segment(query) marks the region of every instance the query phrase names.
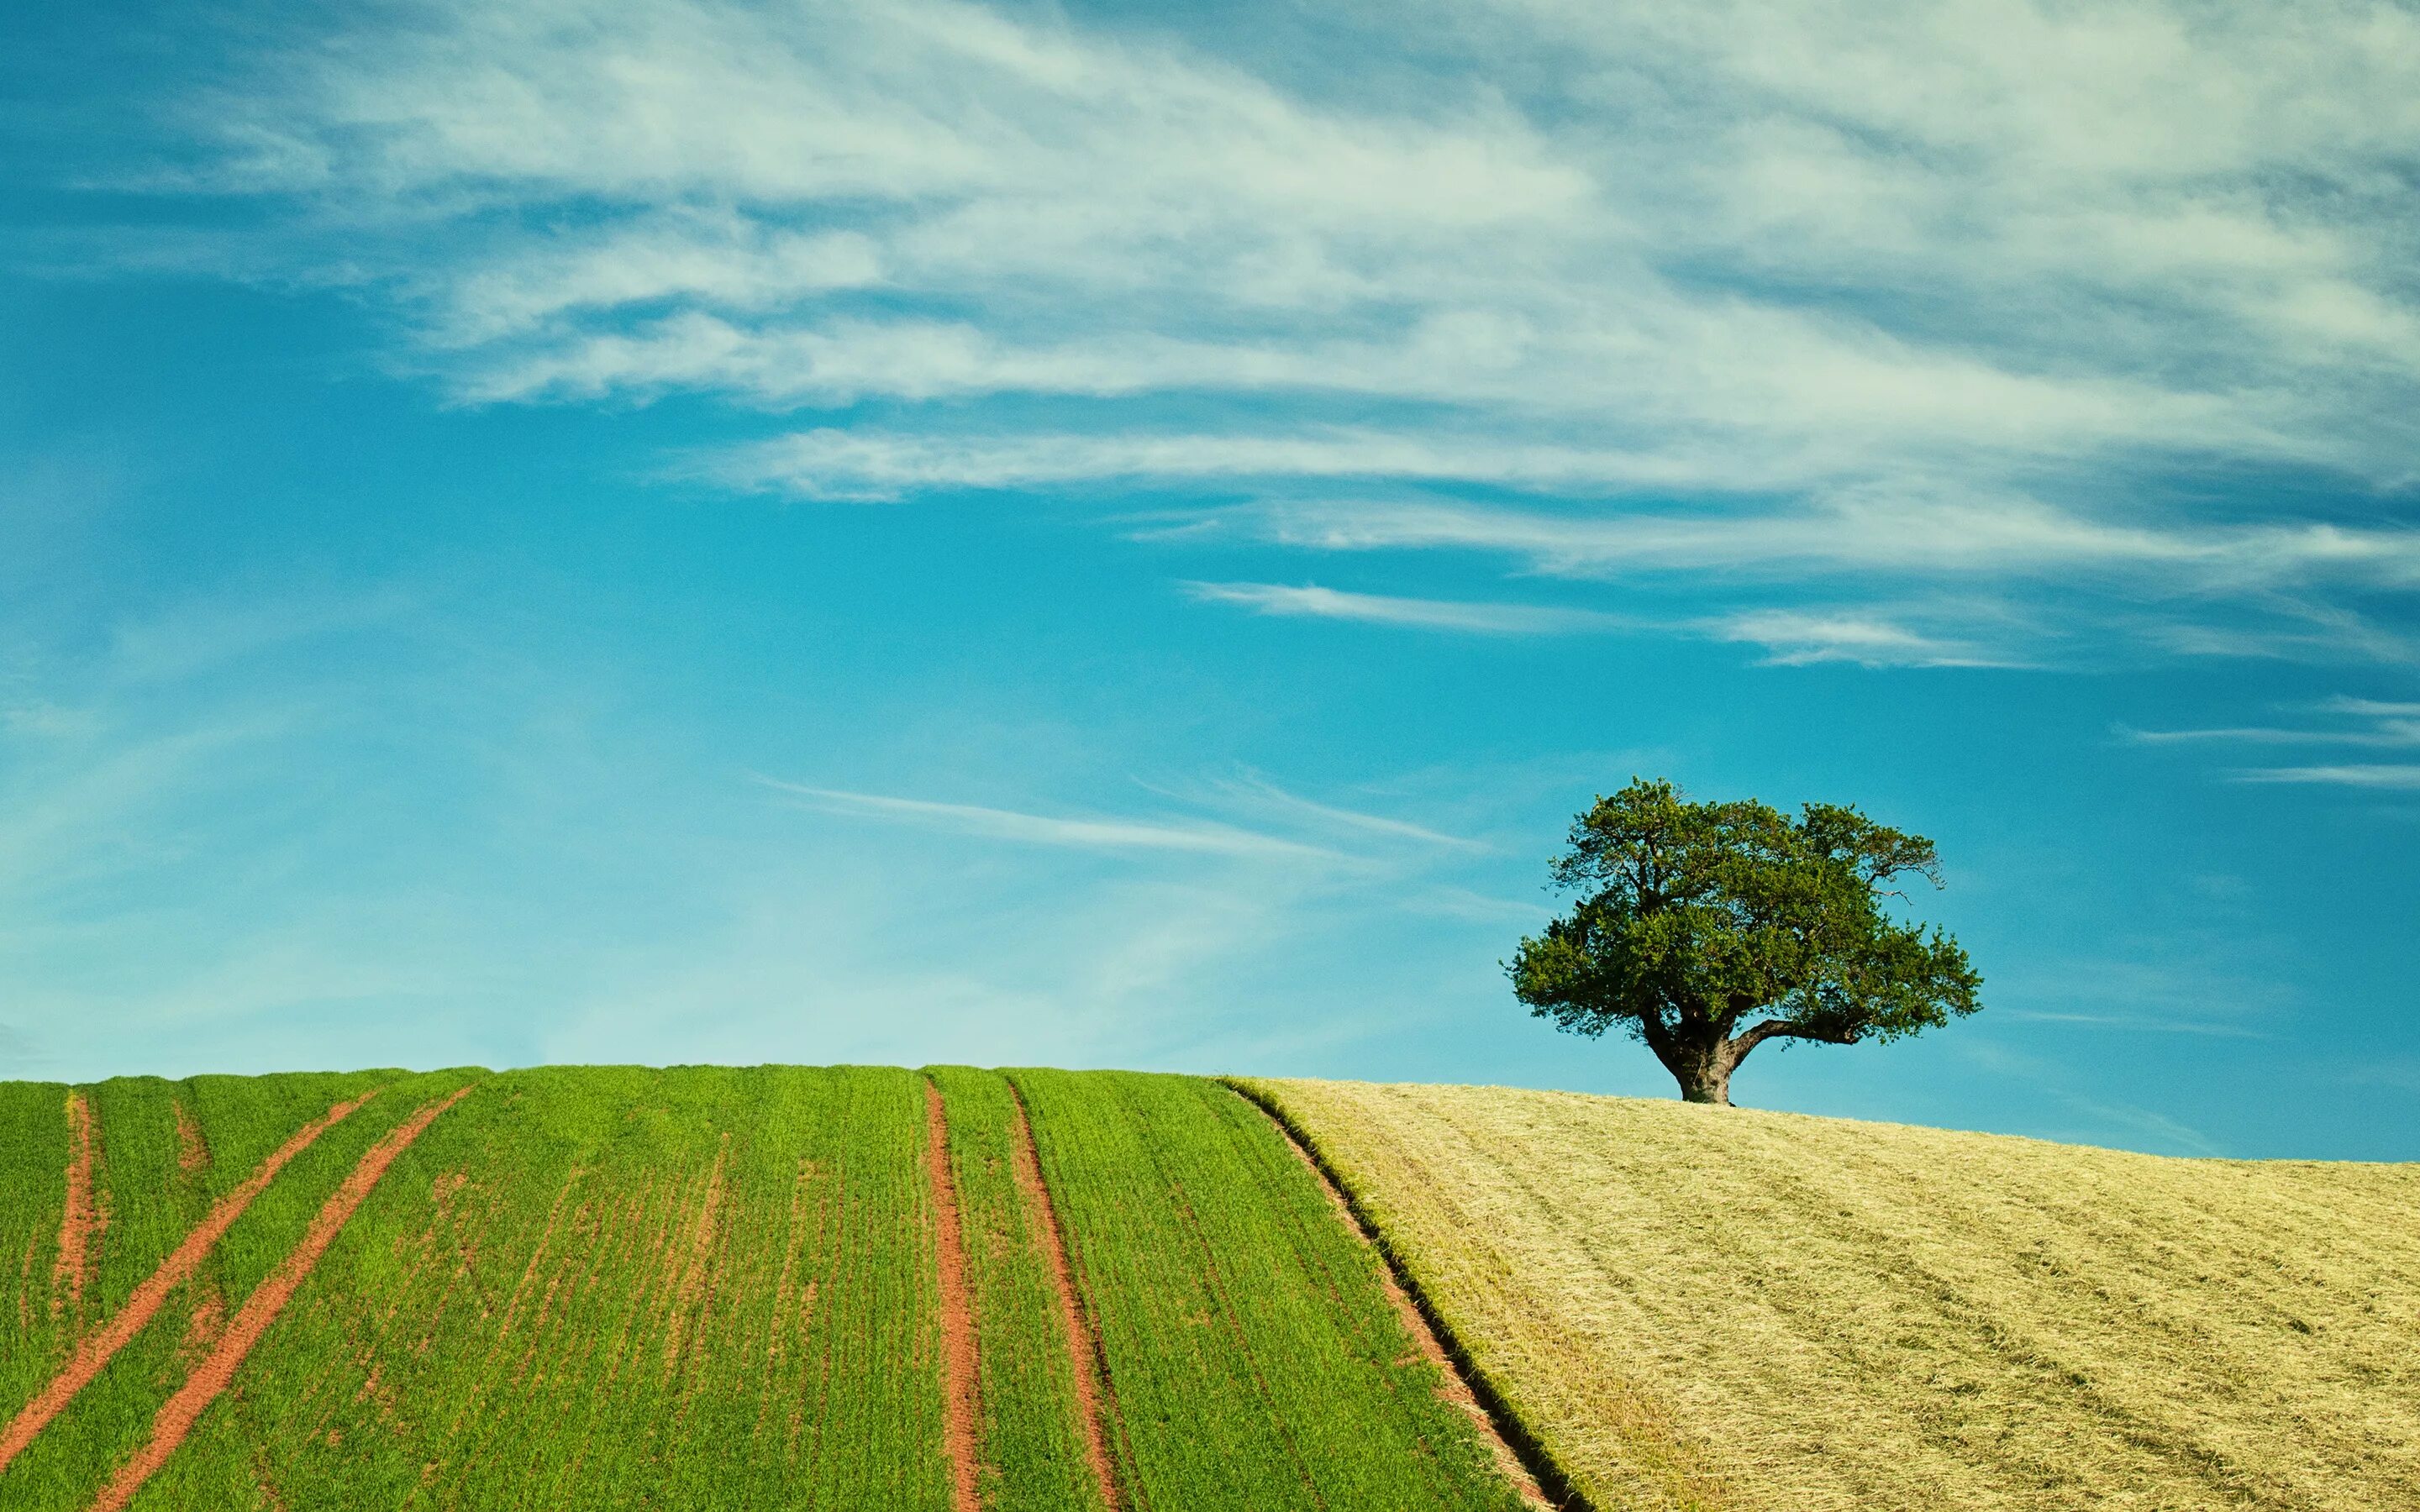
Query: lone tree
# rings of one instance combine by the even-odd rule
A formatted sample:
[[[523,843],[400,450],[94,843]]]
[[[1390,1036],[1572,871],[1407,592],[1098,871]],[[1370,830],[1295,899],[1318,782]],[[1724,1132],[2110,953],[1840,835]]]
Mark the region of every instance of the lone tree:
[[[1809,803],[1796,820],[1761,802],[1691,803],[1670,781],[1636,779],[1575,819],[1568,851],[1552,864],[1555,885],[1581,896],[1569,914],[1522,942],[1508,967],[1518,999],[1565,1031],[1598,1037],[1616,1026],[1642,1041],[1676,1078],[1685,1101],[1728,1105],[1730,1076],[1755,1047],[1774,1038],[1843,1044],[1904,1037],[1978,1011],[1980,979],[1955,940],[1938,929],[1896,922],[1881,907],[1894,880],[1911,872],[1941,885],[1932,841],[1874,823],[1853,808]]]

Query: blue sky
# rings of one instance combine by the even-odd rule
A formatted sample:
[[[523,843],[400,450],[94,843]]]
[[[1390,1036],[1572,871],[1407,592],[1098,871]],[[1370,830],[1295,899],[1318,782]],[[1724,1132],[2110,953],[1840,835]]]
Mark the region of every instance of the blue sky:
[[[1462,4],[1290,7],[548,4],[13,9],[0,41],[0,1076],[543,1061],[967,1060],[1479,1081],[1668,1095],[1643,1049],[1558,1037],[1513,1004],[1496,963],[1548,915],[1544,866],[1572,811],[1637,772],[1709,795],[1848,801],[1939,841],[1950,886],[1921,900],[1986,973],[1986,1013],[1900,1046],[1760,1052],[1734,1088],[1745,1103],[2195,1153],[2420,1159],[2420,1047],[2412,1044],[2420,825],[2420,19],[2408,6]]]

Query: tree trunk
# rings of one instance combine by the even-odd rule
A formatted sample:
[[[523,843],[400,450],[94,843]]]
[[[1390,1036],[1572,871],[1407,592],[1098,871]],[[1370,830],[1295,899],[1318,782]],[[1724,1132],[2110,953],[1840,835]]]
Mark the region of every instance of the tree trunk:
[[[1730,1106],[1729,1082],[1741,1056],[1730,1043],[1719,1037],[1697,1043],[1668,1041],[1657,1050],[1659,1057],[1679,1084],[1684,1102]]]
[[[1690,1066],[1674,1070],[1684,1102],[1727,1106],[1730,1105],[1729,1083],[1732,1068],[1718,1054]]]

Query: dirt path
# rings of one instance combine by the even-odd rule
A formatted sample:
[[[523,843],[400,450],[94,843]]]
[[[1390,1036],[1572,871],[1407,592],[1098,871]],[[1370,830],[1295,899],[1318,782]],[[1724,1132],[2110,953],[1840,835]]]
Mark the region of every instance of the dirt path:
[[[1121,1512],[1122,1502],[1107,1443],[1102,1401],[1107,1392],[1100,1374],[1094,1334],[1085,1317],[1055,1210],[1040,1170],[1037,1151],[1022,1099],[1012,1090],[1014,1131],[1013,1163],[1015,1178],[1040,1224],[1063,1314],[1064,1330],[1073,1367],[1078,1412],[1086,1437],[1087,1456],[1108,1512]]]
[[[179,1147],[178,1166],[183,1172],[192,1173],[206,1169],[210,1163],[210,1154],[207,1141],[198,1124],[180,1099],[172,1102]]]
[[[927,1165],[936,1211],[936,1245],[939,1256],[940,1315],[944,1334],[947,1373],[946,1447],[954,1468],[954,1512],[981,1512],[978,1486],[979,1370],[974,1317],[967,1283],[956,1193],[950,1160],[944,1103],[937,1085],[925,1081],[928,1128]]]
[[[1555,1506],[1497,1422],[1486,1409],[1425,1311],[1419,1305],[1371,1231],[1333,1179],[1286,1120],[1243,1090],[1230,1088],[1271,1119],[1297,1158],[1309,1169],[1348,1229],[1373,1251],[1382,1286],[1409,1335],[1439,1374],[1438,1395],[1465,1412],[1480,1430],[1499,1469],[1526,1503],[1544,1509]]]
[[[376,1089],[333,1106],[328,1113],[303,1127],[269,1156],[242,1184],[226,1195],[131,1296],[104,1328],[85,1339],[62,1372],[0,1432],[0,1471],[8,1465],[153,1317],[173,1288],[191,1275],[219,1240],[283,1166],[333,1126],[377,1095]]]
[[[86,1100],[80,1093],[70,1091],[65,1103],[70,1134],[70,1157],[65,1171],[66,1196],[53,1274],[53,1318],[80,1309],[97,1257],[95,1251],[106,1220],[96,1200],[93,1181],[97,1123]],[[5,1465],[8,1454],[0,1451],[0,1465]]]
[[[282,1311],[334,1239],[394,1162],[434,1119],[472,1090],[467,1085],[441,1101],[425,1105],[373,1145],[325,1204],[293,1251],[245,1301],[209,1356],[158,1412],[149,1443],[119,1471],[93,1504],[93,1512],[118,1512],[175,1451],[205,1409],[227,1387],[249,1351]]]

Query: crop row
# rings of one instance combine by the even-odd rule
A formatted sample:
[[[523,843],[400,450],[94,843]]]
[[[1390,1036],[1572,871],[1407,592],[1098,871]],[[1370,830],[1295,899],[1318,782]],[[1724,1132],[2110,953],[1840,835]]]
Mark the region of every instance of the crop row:
[[[1519,1499],[1496,1470],[1472,1425],[1440,1396],[1438,1371],[1419,1354],[1381,1288],[1375,1258],[1341,1222],[1306,1165],[1265,1117],[1225,1087],[1195,1077],[1036,1071],[1012,1073],[1030,1108],[1042,1161],[1094,1319],[1118,1428],[1114,1441],[1122,1477],[1139,1508],[1270,1512],[1296,1508],[1517,1508]]]
[[[237,1505],[258,1486],[308,1488],[314,1501],[360,1507],[947,1506],[926,1188],[922,1081],[906,1072],[695,1069],[520,1072],[493,1078],[412,1152],[414,1175],[364,1212],[327,1260],[322,1284],[253,1363],[243,1401],[209,1423],[140,1506]]]
[[[7,1245],[0,1411],[36,1427],[0,1475],[0,1504],[29,1512],[133,1508],[864,1507],[944,1512],[973,1498],[991,1512],[1506,1508],[1518,1504],[1388,1305],[1375,1261],[1269,1119],[1220,1085],[1173,1076],[966,1070],[551,1068],[513,1072],[122,1080],[82,1088],[0,1083],[0,1245]],[[944,1194],[956,1221],[955,1265],[937,1246]],[[950,1434],[953,1381],[971,1408]]]
[[[158,1412],[256,1288],[297,1245],[322,1204],[365,1150],[427,1099],[461,1084],[461,1077],[388,1074],[117,1080],[80,1090],[70,1104],[65,1088],[3,1103],[11,1149],[24,1149],[54,1189],[32,1207],[32,1242],[16,1269],[15,1322],[1,1406],[12,1427],[39,1418],[39,1427],[0,1474],[0,1497],[14,1512],[81,1507],[151,1440]],[[238,1214],[207,1247],[182,1244],[214,1211]],[[80,1164],[90,1185],[89,1223],[76,1225],[70,1201]],[[89,1164],[71,1158],[78,1123],[90,1130]],[[85,1274],[79,1288],[58,1263],[80,1249]],[[265,1165],[283,1165],[272,1181],[256,1180]],[[64,1396],[55,1387],[65,1378],[79,1388]],[[318,1130],[298,1149],[298,1131]]]

